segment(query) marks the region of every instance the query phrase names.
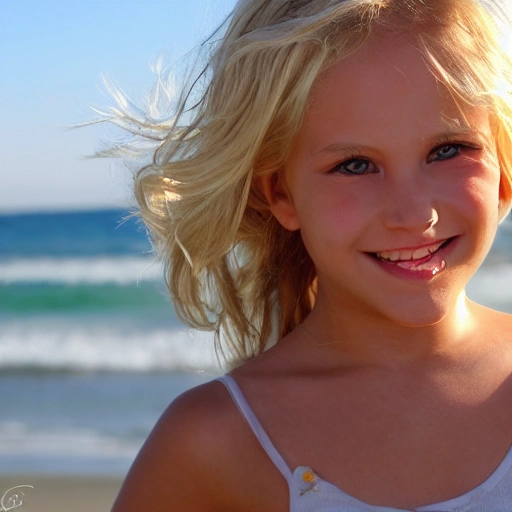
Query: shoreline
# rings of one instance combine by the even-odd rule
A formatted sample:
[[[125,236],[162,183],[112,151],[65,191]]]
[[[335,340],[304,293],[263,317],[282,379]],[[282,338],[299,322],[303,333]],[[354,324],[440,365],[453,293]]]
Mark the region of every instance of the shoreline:
[[[15,509],[20,512],[91,512],[109,512],[125,477],[121,475],[98,475],[90,474],[83,475],[75,474],[71,475],[59,474],[37,474],[21,473],[19,474],[0,474],[0,496],[4,496],[4,508],[9,508],[8,498],[17,493],[24,503]],[[5,494],[10,489],[22,485],[32,486],[33,488],[20,488]]]

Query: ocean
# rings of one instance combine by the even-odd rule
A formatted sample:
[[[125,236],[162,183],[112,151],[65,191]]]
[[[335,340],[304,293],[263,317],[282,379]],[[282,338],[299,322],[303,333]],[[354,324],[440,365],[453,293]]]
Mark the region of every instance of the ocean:
[[[211,333],[192,332],[177,319],[167,295],[160,266],[154,261],[144,228],[124,210],[0,215],[0,474],[36,473],[125,474],[157,418],[176,396],[191,387],[212,379],[220,373],[214,354]],[[501,226],[490,255],[468,287],[468,295],[483,304],[512,313],[512,221],[508,220]]]
[[[177,320],[163,283],[161,267],[154,261],[145,231],[136,219],[127,219],[129,212],[113,210],[83,212],[0,215],[0,473],[59,473],[124,474],[151,428],[165,408],[176,396],[189,388],[215,377],[219,372],[212,345],[213,336],[209,333],[193,332]]]

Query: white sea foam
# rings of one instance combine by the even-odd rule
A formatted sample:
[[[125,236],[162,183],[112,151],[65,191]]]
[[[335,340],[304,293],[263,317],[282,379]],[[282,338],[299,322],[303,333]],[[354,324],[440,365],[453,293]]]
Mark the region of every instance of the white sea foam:
[[[214,351],[212,334],[192,331],[185,328],[173,329],[124,330],[119,327],[58,323],[54,324],[31,322],[11,322],[0,326],[0,370],[19,369],[36,369],[52,371],[133,371],[139,372],[156,371],[219,371]]]
[[[144,281],[161,279],[162,275],[161,265],[155,262],[151,257],[125,257],[59,258],[40,258],[36,259],[22,258],[0,261],[0,284],[33,283],[43,282],[67,284],[93,284],[114,283],[124,285]]]
[[[52,428],[37,428],[32,425],[20,422],[10,421],[1,421],[0,426],[0,456],[23,456],[28,455],[32,456],[67,457],[87,457],[106,458],[119,457],[133,459],[144,439],[127,439],[98,432],[94,428],[56,426]]]

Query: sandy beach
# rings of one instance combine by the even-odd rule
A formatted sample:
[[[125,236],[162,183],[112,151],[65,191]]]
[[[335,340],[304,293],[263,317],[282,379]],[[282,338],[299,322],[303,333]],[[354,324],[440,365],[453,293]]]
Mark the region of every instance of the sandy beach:
[[[35,489],[21,488],[11,491],[4,499],[4,508],[8,510],[13,502],[8,503],[8,498],[17,493],[23,501],[22,505],[15,509],[19,512],[109,512],[122,483],[123,477],[103,476],[27,475],[8,476],[0,475],[0,493],[4,494],[7,490],[17,486],[30,485]],[[20,496],[22,491],[25,496]]]

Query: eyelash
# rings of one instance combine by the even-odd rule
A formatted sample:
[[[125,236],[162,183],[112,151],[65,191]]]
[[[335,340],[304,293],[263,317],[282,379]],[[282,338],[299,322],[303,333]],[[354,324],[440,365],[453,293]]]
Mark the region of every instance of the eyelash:
[[[442,162],[459,156],[466,151],[477,151],[481,149],[481,148],[471,144],[464,142],[447,142],[437,146],[432,150],[427,158],[427,163],[437,162]],[[452,157],[449,157],[445,159],[434,160],[432,157],[436,154],[440,153],[443,149],[448,148],[457,148],[457,154]]]
[[[358,176],[370,173],[377,172],[378,170],[376,165],[370,160],[364,157],[360,156],[354,156],[347,159],[333,167],[329,172],[332,173],[338,173],[350,176]],[[374,170],[367,172],[358,173],[356,172],[352,172],[342,169],[354,162],[364,162],[372,166]]]
[[[432,149],[426,160],[427,163],[442,162],[456,158],[466,151],[479,151],[481,148],[466,142],[445,142]],[[338,173],[350,176],[359,176],[378,172],[378,167],[369,159],[365,157],[357,155],[355,155],[348,158],[342,162],[334,166],[329,172],[332,173]],[[347,170],[346,167],[353,163],[364,163],[369,164],[370,170],[361,172],[352,172]],[[456,148],[458,152],[454,155],[444,159],[434,159],[433,157],[444,149],[447,148]]]

